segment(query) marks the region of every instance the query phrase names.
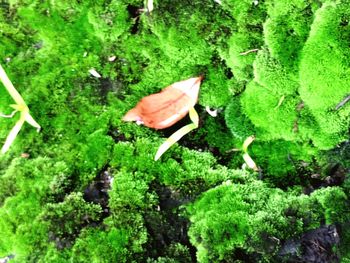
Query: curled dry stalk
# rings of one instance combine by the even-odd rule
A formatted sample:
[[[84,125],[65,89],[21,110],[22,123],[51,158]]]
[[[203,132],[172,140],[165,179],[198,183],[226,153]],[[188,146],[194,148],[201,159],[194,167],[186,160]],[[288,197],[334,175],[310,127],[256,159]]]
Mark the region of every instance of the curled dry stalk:
[[[26,122],[36,128],[39,133],[41,126],[33,119],[29,112],[29,109],[24,100],[19,93],[15,88],[10,80],[7,75],[0,63],[0,79],[4,86],[12,97],[16,104],[12,104],[9,106],[15,110],[9,115],[0,114],[1,117],[11,118],[18,112],[21,114],[19,119],[11,130],[6,139],[1,151],[3,153],[7,152],[10,147],[15,139],[24,123]]]
[[[185,135],[191,131],[197,128],[198,128],[199,122],[199,118],[198,114],[194,108],[195,107],[191,107],[189,111],[189,116],[191,120],[193,123],[187,125],[181,128],[175,132],[159,147],[154,159],[156,161],[162,156],[164,152],[165,152],[174,144],[178,141]]]
[[[247,166],[251,169],[255,171],[259,171],[259,169],[258,167],[250,156],[248,152],[248,146],[255,140],[255,136],[252,135],[252,136],[247,137],[243,144],[242,148],[243,152],[243,158]]]

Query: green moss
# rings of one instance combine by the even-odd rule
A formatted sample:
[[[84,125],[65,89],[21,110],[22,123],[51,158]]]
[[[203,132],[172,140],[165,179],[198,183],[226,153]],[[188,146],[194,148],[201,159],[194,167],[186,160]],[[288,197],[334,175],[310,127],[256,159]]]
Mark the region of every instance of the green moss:
[[[83,1],[14,1],[0,6],[0,60],[14,84],[28,104],[32,114],[42,127],[40,134],[25,125],[8,153],[0,156],[0,257],[15,253],[15,262],[192,262],[195,249],[189,244],[188,233],[201,262],[238,261],[242,255],[252,261],[272,262],[282,243],[324,223],[338,225],[348,221],[348,183],[337,182],[338,186],[320,189],[307,196],[302,194],[302,187],[310,186],[314,174],[328,175],[324,168],[329,163],[339,163],[336,178],[345,178],[349,161],[346,149],[349,128],[349,103],[334,109],[348,94],[348,4],[344,1],[243,1],[230,0],[214,1],[154,1],[154,10],[150,13],[143,10],[145,4],[142,0]],[[144,96],[157,92],[174,82],[204,74],[199,98],[200,126],[181,140],[156,162],[152,160],[158,148],[176,127],[160,131],[121,121],[122,116]],[[249,148],[249,154],[261,169],[260,174],[239,170],[243,163],[241,152],[234,152],[250,134],[257,137]],[[1,85],[0,90],[0,113],[10,113],[12,100]],[[0,140],[4,140],[16,121],[17,115],[12,119],[1,118]],[[205,105],[218,109],[218,117],[213,118],[204,111]],[[340,254],[348,256],[347,233],[341,243]],[[93,67],[103,76],[97,79],[88,72]],[[334,147],[343,141],[340,147],[330,152],[320,151]],[[188,213],[183,213],[182,206],[188,207]]]
[[[238,179],[244,177],[240,172],[233,172],[217,164],[215,159],[210,153],[199,153],[186,149],[177,148],[171,149],[163,156],[161,162],[148,162],[153,158],[157,148],[160,144],[159,140],[153,143],[148,140],[143,139],[135,142],[134,146],[129,143],[119,143],[115,146],[111,165],[116,169],[123,169],[128,172],[124,176],[131,176],[130,172],[136,172],[146,175],[145,180],[149,182],[156,178],[160,183],[176,188],[181,187],[182,191],[194,194],[199,192],[208,187],[226,179]],[[141,175],[136,174],[137,177]]]
[[[76,235],[82,227],[90,221],[98,221],[102,210],[99,205],[90,204],[84,201],[82,194],[78,193],[71,193],[70,195],[66,196],[64,201],[60,203],[54,204],[48,204],[42,211],[40,216],[41,220],[45,221],[48,226],[49,231],[51,231],[55,237],[61,238],[70,237]]]
[[[277,189],[272,189],[262,182],[253,181],[245,184],[234,184],[228,182],[204,193],[193,205],[189,206],[188,210],[192,224],[189,231],[191,242],[197,247],[197,258],[199,262],[221,262],[225,260],[235,259],[235,252],[239,251],[247,256],[257,252],[258,258],[270,261],[278,250],[280,243],[272,241],[272,237],[279,240],[294,237],[308,229],[318,227],[326,217],[328,224],[345,220],[336,216],[342,214],[348,200],[339,188],[329,188],[317,191],[310,196],[301,195],[296,191],[287,193]],[[334,206],[324,201],[329,197],[339,205]],[[319,199],[319,196],[323,196],[324,199]],[[323,208],[327,207],[325,211],[319,208]],[[325,192],[329,193],[324,196]]]
[[[254,81],[261,85],[271,93],[277,95],[281,96],[294,95],[297,90],[299,86],[298,81],[298,77],[295,73],[290,70],[294,69],[281,65],[281,61],[272,57],[268,50],[261,50],[258,54],[254,62]]]
[[[238,97],[234,97],[230,103],[227,107],[225,111],[225,118],[227,126],[229,127],[233,135],[238,138],[243,142],[246,138],[256,133],[254,125],[251,122],[242,112],[242,108]]]
[[[295,74],[297,69],[299,59],[299,55],[309,34],[310,26],[313,20],[314,9],[317,8],[316,1],[304,1],[297,0],[288,2],[270,1],[268,3],[268,10],[269,17],[264,24],[264,37],[265,43],[268,47],[272,57],[280,62],[281,65],[287,69],[285,70]]]
[[[192,213],[191,220],[193,224],[190,229],[189,234],[191,237],[191,241],[197,248],[197,257],[199,262],[210,262],[210,259],[221,259],[225,258],[225,251],[231,251],[235,247],[242,246],[246,239],[246,236],[249,231],[248,226],[248,216],[243,211],[247,208],[240,195],[226,195],[225,191],[229,186],[207,192],[206,198],[196,202],[195,206],[190,208],[190,213]],[[231,207],[235,207],[236,213],[229,213]],[[216,198],[221,199],[218,203]]]
[[[259,167],[262,167],[262,171],[270,181],[281,187],[295,184],[302,185],[306,185],[309,180],[309,170],[313,168],[314,163],[313,156],[317,155],[317,150],[306,144],[287,142],[283,140],[277,140],[266,142],[257,140],[250,146],[250,155]]]
[[[263,44],[262,27],[266,14],[266,7],[263,2],[256,5],[251,2],[253,1],[246,1],[226,0],[221,2],[223,7],[229,11],[236,23],[236,29],[228,40],[227,44],[227,48],[223,49],[221,53],[222,57],[226,60],[226,64],[231,68],[233,74],[238,81],[250,81],[253,77],[253,63],[256,53],[254,52],[244,55],[240,54],[254,49],[259,49]]]
[[[2,193],[2,196],[6,198],[1,210],[0,226],[2,235],[0,241],[1,254],[10,253],[16,253],[20,259],[28,257],[31,253],[36,254],[40,254],[41,249],[46,246],[47,236],[47,228],[36,219],[43,209],[42,204],[48,201],[51,193],[49,182],[51,178],[65,172],[66,167],[64,163],[54,163],[48,158],[41,158],[30,160],[19,158],[13,160],[11,169],[7,170],[7,174],[1,179],[11,178],[12,189],[12,193]]]
[[[288,140],[296,139],[296,135],[293,131],[294,123],[297,119],[296,107],[298,103],[298,99],[292,96],[287,96],[283,99],[283,94],[276,94],[267,88],[258,84],[255,82],[251,82],[247,87],[243,95],[241,100],[243,112],[246,113],[254,125],[259,128],[260,134],[258,132],[257,137],[266,140],[280,139],[281,138]],[[283,100],[281,105],[279,106],[280,100]]]
[[[301,83],[300,94],[304,102],[309,107],[319,126],[321,133],[333,137],[332,143],[322,142],[321,138],[315,141],[320,148],[328,149],[346,138],[349,125],[349,118],[350,108],[348,104],[337,110],[336,107],[348,94],[349,78],[346,77],[348,70],[348,63],[347,59],[348,55],[346,36],[349,35],[348,15],[347,11],[349,7],[347,4],[325,4],[322,8],[317,11],[314,23],[311,28],[310,35],[303,50],[300,66],[300,75]]]
[[[231,68],[231,70],[235,77],[239,81],[250,81],[253,77],[253,63],[256,56],[256,52],[252,52],[245,55],[241,54],[250,50],[258,49],[262,44],[261,38],[261,34],[256,33],[254,34],[250,34],[246,32],[241,33],[239,32],[234,32],[228,42],[229,49],[226,55],[222,55],[226,60],[227,65]]]
[[[232,78],[231,80],[226,77],[223,66],[219,67],[220,68],[209,67],[207,72],[205,76],[205,80],[201,86],[200,93],[199,103],[204,106],[208,106],[217,108],[226,105],[229,100],[236,90],[239,90],[239,86]]]
[[[223,114],[220,110],[217,117],[212,117],[208,115],[203,125],[197,132],[205,136],[204,140],[208,142],[210,148],[214,150],[215,149],[219,150],[220,154],[225,155],[225,153],[234,147],[234,140],[232,136],[228,131],[224,124],[224,119],[221,115]]]
[[[83,167],[80,169],[83,171],[85,170],[95,175],[97,171],[101,170],[108,162],[110,153],[114,142],[112,138],[106,135],[104,131],[100,129],[96,131],[87,137],[87,143],[81,147],[81,155],[80,159]],[[97,151],[99,153],[97,157],[96,155]]]
[[[312,195],[312,197],[317,199],[317,200],[321,205],[324,211],[324,215],[326,224],[331,224],[335,222],[349,222],[349,217],[346,212],[350,208],[346,203],[348,199],[346,195],[343,190],[337,187],[332,188],[326,188],[315,191]]]
[[[144,180],[147,178],[147,174],[138,173],[132,174],[125,172],[120,172],[115,174],[113,182],[112,189],[109,194],[110,198],[110,208],[116,211],[124,207],[128,207],[130,209],[145,209],[153,205],[155,200],[151,200],[155,198],[152,194],[148,193],[148,182]]]
[[[111,228],[107,231],[102,231],[99,229],[90,229],[82,233],[72,249],[72,253],[71,260],[74,262],[84,262],[88,261],[95,262],[109,262],[113,261],[118,262],[128,262],[128,256],[130,255],[130,251],[128,251],[127,246],[130,237],[130,233],[124,229]]]

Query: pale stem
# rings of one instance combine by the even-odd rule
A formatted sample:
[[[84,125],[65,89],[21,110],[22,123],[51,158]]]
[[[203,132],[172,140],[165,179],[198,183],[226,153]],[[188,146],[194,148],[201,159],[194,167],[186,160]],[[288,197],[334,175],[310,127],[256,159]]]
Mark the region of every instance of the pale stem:
[[[243,148],[242,146],[244,152],[246,153],[247,151],[248,146],[255,140],[255,136],[253,135],[248,137],[247,137],[243,144]]]
[[[8,115],[1,113],[0,112],[0,117],[7,118],[12,118],[15,114],[17,111],[18,110],[14,110],[11,114],[6,114]]]
[[[20,113],[20,118],[15,125],[11,130],[7,137],[5,142],[1,150],[2,153],[6,153],[15,139],[24,123],[27,122],[31,125],[35,127],[39,132],[40,126],[33,118],[29,113],[29,109],[25,102],[19,93],[15,88],[1,65],[0,63],[0,80],[11,96],[16,103],[9,106],[15,109],[10,115],[0,114],[0,117],[4,117],[9,118],[13,117],[18,110]]]
[[[8,135],[4,144],[1,150],[2,153],[6,153],[15,139],[19,132],[25,121],[25,116],[21,116],[19,120],[17,121],[15,125],[12,129]]]
[[[26,105],[25,101],[23,99],[16,89],[15,88],[1,65],[0,63],[0,79],[11,96],[18,105]]]
[[[258,49],[253,49],[240,53],[240,55],[246,55],[250,53],[257,52],[260,50]]]
[[[189,109],[189,114],[190,118],[193,123],[185,126],[181,128],[174,133],[159,147],[154,159],[156,161],[174,144],[178,141],[185,135],[198,127],[199,119],[198,113],[197,113],[193,107]]]

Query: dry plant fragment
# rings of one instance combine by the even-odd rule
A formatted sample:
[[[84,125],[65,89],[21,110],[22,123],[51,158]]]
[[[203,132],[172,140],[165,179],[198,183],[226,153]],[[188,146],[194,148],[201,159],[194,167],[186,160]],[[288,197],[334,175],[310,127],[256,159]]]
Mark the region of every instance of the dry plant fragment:
[[[250,53],[257,52],[260,50],[258,49],[253,49],[240,53],[240,55],[245,56],[243,55],[248,55]]]
[[[151,13],[153,10],[154,9],[153,0],[146,0],[147,3],[146,6],[148,12]]]
[[[200,77],[192,78],[174,83],[158,93],[144,97],[133,109],[129,110],[123,118],[124,121],[135,121],[140,124],[143,124],[148,127],[156,129],[163,129],[171,126],[187,115],[188,111],[190,114],[190,118],[193,123],[183,127],[170,136],[159,148],[155,157],[155,161],[159,159],[163,153],[190,131],[198,127],[199,118],[197,113],[193,107],[197,102],[200,85],[203,78],[201,75]]]
[[[102,76],[93,68],[92,67],[89,71],[89,73],[93,76],[97,78],[101,78]]]
[[[133,109],[129,110],[123,118],[124,121],[135,121],[142,122],[145,126],[156,129],[163,129],[169,127],[187,115],[190,109],[196,104],[198,97],[199,89],[202,77],[198,77],[192,78],[183,81],[177,82],[167,87],[163,90],[161,92],[144,97]]]
[[[335,110],[338,110],[342,107],[349,101],[350,101],[350,95],[347,96],[340,102],[336,105]]]
[[[275,110],[279,108],[282,104],[285,99],[285,98],[284,94],[280,99],[276,107],[274,108]]]
[[[198,114],[194,108],[192,107],[189,111],[189,115],[191,120],[193,123],[187,125],[181,128],[174,133],[159,147],[154,159],[155,161],[159,159],[163,154],[165,152],[174,144],[178,141],[185,135],[191,131],[197,128],[198,128],[199,118]]]
[[[10,147],[18,134],[23,124],[27,122],[34,127],[39,131],[41,127],[33,118],[29,113],[29,109],[25,102],[21,96],[15,88],[1,65],[0,66],[0,79],[3,84],[16,104],[9,105],[15,110],[9,115],[0,114],[4,117],[10,118],[14,116],[16,112],[20,112],[20,117],[8,135],[2,148],[1,151],[3,153],[7,152]]]
[[[208,106],[206,106],[206,109],[205,107],[207,113],[211,116],[213,117],[217,117],[218,113],[218,110],[217,109],[211,110],[212,109]]]
[[[255,140],[255,136],[250,136],[244,141],[243,145],[243,149],[244,155],[243,153],[243,158],[245,162],[249,168],[255,171],[259,171],[259,169],[253,160],[248,153],[248,146]]]

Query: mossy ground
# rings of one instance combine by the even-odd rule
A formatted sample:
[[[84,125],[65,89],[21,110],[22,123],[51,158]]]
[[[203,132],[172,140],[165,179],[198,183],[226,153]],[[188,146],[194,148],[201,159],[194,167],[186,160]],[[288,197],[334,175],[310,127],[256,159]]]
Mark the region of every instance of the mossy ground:
[[[339,236],[328,241],[326,249],[311,250],[328,262],[339,260],[350,261],[350,204],[350,148],[349,144],[350,102],[339,105],[350,93],[349,65],[350,5],[347,1],[307,0],[278,1],[223,0],[219,1],[154,1],[154,9],[150,14],[144,10],[145,2],[138,0],[58,1],[11,0],[0,3],[0,62],[28,105],[34,117],[42,127],[40,134],[28,125],[24,126],[8,153],[0,156],[0,258],[14,254],[13,262],[219,262],[294,262],[309,259],[311,234],[333,227]],[[159,131],[121,121],[123,115],[144,96],[157,92],[171,83],[200,75],[205,76],[196,108],[200,116],[200,127],[185,137],[155,163],[153,159],[158,147],[175,130],[189,122],[188,117],[169,129]],[[259,173],[241,169],[243,163],[242,152],[231,150],[239,147],[250,134],[257,137],[249,148],[249,153],[260,169]],[[0,112],[8,114],[13,100],[0,85]],[[10,119],[0,118],[0,137],[3,142],[17,117]],[[207,106],[218,109],[218,117],[213,118],[204,110]],[[93,68],[103,76],[97,79],[88,73]]]

